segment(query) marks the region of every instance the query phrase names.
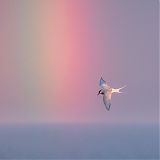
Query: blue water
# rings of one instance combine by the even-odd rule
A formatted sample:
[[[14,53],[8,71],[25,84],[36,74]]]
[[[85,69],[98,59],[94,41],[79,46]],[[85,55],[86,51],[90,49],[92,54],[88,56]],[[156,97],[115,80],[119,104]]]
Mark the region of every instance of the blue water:
[[[158,125],[151,126],[143,125],[101,125],[95,124],[89,125],[64,125],[14,125],[0,126],[0,159],[138,159],[159,159],[158,151],[159,153],[158,146]]]

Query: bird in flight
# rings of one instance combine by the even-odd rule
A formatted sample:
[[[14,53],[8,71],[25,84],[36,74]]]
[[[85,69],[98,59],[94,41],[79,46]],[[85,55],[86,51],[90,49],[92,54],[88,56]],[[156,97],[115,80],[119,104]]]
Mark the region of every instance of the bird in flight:
[[[124,86],[120,88],[116,89],[109,86],[106,82],[106,80],[105,82],[101,76],[100,82],[99,80],[99,84],[102,89],[100,90],[99,91],[97,95],[102,94],[103,96],[103,101],[105,106],[108,111],[110,110],[111,104],[111,98],[113,93],[121,93],[123,92],[119,91],[127,86]]]

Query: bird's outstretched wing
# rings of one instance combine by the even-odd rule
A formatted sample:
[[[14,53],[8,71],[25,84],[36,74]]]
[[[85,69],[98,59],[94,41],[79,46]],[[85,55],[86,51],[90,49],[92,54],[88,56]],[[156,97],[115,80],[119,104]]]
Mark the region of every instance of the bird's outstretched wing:
[[[110,86],[105,82],[107,81],[103,80],[102,76],[99,82],[100,87],[102,87],[104,89],[110,88]]]
[[[111,106],[111,97],[112,93],[109,91],[107,91],[103,96],[103,101],[107,110],[109,111]]]

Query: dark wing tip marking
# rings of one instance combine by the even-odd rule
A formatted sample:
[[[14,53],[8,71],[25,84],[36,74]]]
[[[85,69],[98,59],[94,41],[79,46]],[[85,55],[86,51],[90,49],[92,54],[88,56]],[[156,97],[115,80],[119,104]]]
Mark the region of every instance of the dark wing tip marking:
[[[108,106],[105,104],[106,109],[109,111],[110,110],[111,104],[108,104]]]
[[[111,104],[110,102],[109,105],[108,112],[110,110]]]
[[[101,75],[101,80],[105,81],[102,77]]]

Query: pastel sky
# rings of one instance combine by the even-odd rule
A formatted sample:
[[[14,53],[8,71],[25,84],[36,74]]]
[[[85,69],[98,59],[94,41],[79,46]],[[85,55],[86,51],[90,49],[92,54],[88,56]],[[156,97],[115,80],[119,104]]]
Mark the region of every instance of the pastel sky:
[[[81,122],[88,123],[94,122],[95,123],[154,123],[158,121],[158,39],[158,0],[12,0],[1,0],[0,3],[0,123],[77,123]],[[112,104],[110,112],[106,111],[101,97],[97,97],[97,93],[99,89],[99,80],[101,76],[113,87],[127,86],[121,95],[113,95],[112,100]]]

